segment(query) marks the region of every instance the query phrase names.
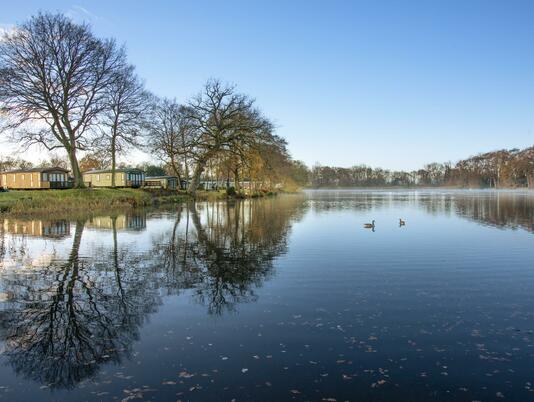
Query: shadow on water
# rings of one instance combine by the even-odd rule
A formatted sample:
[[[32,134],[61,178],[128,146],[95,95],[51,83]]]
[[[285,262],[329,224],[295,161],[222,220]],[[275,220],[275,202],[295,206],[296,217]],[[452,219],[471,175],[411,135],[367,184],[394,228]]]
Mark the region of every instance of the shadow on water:
[[[0,289],[5,300],[0,303],[0,336],[5,345],[4,355],[17,375],[45,385],[52,389],[72,389],[80,382],[94,375],[104,363],[120,364],[122,360],[131,356],[133,342],[139,338],[139,331],[147,317],[158,309],[164,295],[175,294],[191,288],[194,301],[206,306],[209,314],[217,314],[234,310],[237,304],[256,300],[254,289],[272,274],[272,260],[286,251],[288,233],[291,221],[302,212],[302,198],[294,197],[282,202],[240,201],[232,203],[194,204],[180,206],[176,212],[166,214],[166,219],[172,219],[171,229],[153,237],[148,247],[140,250],[128,243],[120,244],[120,233],[146,230],[147,213],[92,218],[71,223],[65,227],[65,236],[72,232],[71,242],[66,254],[54,253],[44,265],[5,267],[0,279]],[[11,255],[16,258],[30,254],[27,236],[46,236],[29,230],[15,229],[22,227],[37,227],[37,223],[6,221],[0,227],[0,256],[4,259]],[[111,242],[97,246],[92,252],[82,252],[84,234],[89,231],[107,231],[111,233]],[[8,236],[19,242],[10,246]]]

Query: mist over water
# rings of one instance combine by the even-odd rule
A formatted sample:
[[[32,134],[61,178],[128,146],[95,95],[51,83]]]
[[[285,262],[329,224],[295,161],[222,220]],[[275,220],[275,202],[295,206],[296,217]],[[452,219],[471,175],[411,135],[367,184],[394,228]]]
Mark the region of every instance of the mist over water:
[[[406,400],[418,401],[529,400],[534,398],[534,194],[524,191],[399,191],[327,190],[255,200],[186,204],[170,209],[139,211],[73,220],[63,216],[28,219],[0,219],[0,400],[37,400]],[[374,229],[363,227],[375,219]]]

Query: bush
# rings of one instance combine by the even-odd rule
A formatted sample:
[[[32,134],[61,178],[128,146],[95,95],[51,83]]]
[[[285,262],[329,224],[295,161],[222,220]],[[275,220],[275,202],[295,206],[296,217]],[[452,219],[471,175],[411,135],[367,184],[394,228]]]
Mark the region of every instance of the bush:
[[[226,189],[226,194],[229,196],[236,196],[236,192],[235,187],[231,186]]]

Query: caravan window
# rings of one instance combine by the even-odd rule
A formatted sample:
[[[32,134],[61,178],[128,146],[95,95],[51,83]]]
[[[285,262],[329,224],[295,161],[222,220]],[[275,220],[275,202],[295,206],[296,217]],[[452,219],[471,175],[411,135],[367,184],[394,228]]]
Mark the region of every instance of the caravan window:
[[[49,173],[50,181],[55,182],[61,182],[65,181],[65,175],[62,173]]]
[[[142,177],[141,174],[137,173],[128,173],[128,175],[127,176],[129,181],[132,181],[137,182],[142,180],[141,177]]]

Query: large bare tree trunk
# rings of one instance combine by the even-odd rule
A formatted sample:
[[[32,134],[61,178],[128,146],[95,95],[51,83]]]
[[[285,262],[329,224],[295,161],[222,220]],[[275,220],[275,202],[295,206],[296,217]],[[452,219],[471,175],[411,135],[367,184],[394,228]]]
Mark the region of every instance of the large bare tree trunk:
[[[68,153],[69,159],[71,166],[72,172],[74,179],[74,187],[77,188],[84,188],[85,186],[84,182],[83,181],[83,177],[80,170],[79,165],[76,154],[76,149],[74,148],[70,148]]]
[[[236,192],[236,194],[240,194],[241,192],[240,180],[239,173],[239,168],[235,168],[234,173],[234,185]]]
[[[191,182],[189,186],[189,191],[193,197],[195,197],[200,181],[201,176],[205,168],[206,163],[207,162],[203,160],[199,160],[196,165],[194,170],[193,175]]]
[[[187,158],[185,158],[184,161],[184,166],[185,178],[185,182],[187,185],[187,181],[190,179],[189,174],[189,170]]]
[[[183,164],[183,168],[182,171],[184,175],[184,179],[183,179],[186,184],[185,183],[185,187],[187,187],[187,183],[189,179],[189,170],[187,162],[187,160],[184,156]],[[180,184],[180,189],[184,189],[181,184],[182,180],[182,177],[181,177],[178,172],[178,176]]]
[[[111,150],[111,172],[112,178],[111,183],[111,187],[114,188],[116,187],[116,180],[115,176],[116,166],[116,159],[115,138],[112,139]]]
[[[173,172],[178,179],[178,181],[180,184],[182,180],[179,166],[178,166],[174,157],[175,156],[172,156],[170,162],[171,167]],[[180,186],[181,188],[181,183]]]

